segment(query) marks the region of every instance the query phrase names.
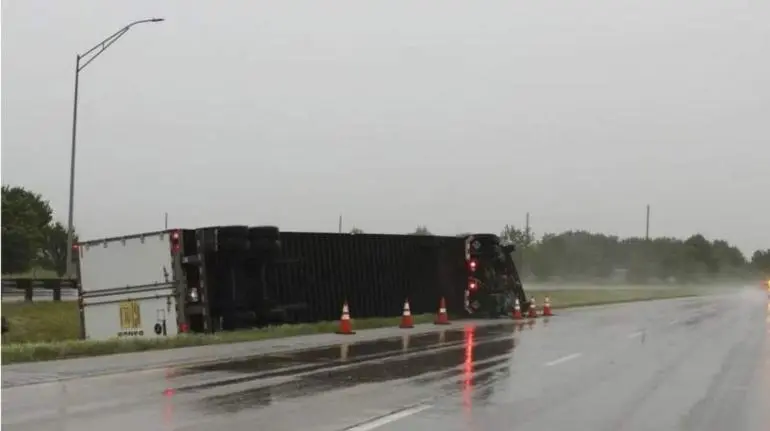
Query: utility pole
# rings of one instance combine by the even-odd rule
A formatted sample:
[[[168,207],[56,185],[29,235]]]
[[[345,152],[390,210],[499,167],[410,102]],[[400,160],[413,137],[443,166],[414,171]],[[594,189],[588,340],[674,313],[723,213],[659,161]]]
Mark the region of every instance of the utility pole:
[[[342,233],[342,223],[343,223],[342,219],[342,215],[339,216],[338,227],[338,232],[341,233]]]
[[[140,24],[149,23],[156,23],[163,22],[164,18],[151,18],[135,21],[130,23],[97,44],[87,51],[82,54],[76,54],[74,74],[73,110],[71,136],[71,152],[69,186],[68,221],[67,234],[66,265],[66,272],[69,279],[74,279],[74,269],[72,263],[72,257],[74,242],[74,204],[75,182],[76,150],[77,125],[78,117],[78,103],[80,76],[80,72],[133,27]]]
[[[646,207],[646,221],[645,236],[645,240],[649,242],[649,238],[650,218],[650,206],[649,203]]]
[[[531,241],[530,228],[530,213],[526,211],[525,220],[525,226],[524,235],[525,233],[524,243],[520,253],[520,257],[522,276],[529,272],[527,271],[525,263],[525,251],[529,246]]]
[[[530,213],[528,212],[526,213],[525,224],[525,243],[527,247],[530,243],[531,241],[530,234]]]
[[[164,215],[164,230],[168,230],[168,212],[165,212]]]

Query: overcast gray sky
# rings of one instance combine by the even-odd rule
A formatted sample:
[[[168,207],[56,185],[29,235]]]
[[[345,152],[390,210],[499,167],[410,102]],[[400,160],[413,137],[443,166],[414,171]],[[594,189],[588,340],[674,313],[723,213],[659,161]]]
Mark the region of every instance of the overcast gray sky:
[[[536,232],[582,229],[625,235],[644,234],[645,204],[652,204],[652,235],[685,236],[698,232],[731,240],[747,252],[770,244],[770,0],[726,0],[376,1],[156,1],[3,0],[2,5],[2,183],[27,186],[50,199],[58,218],[66,222],[74,57],[130,21],[159,15],[168,21],[136,27],[82,72],[75,221],[83,238],[123,234],[162,228],[164,211],[170,214],[170,225],[275,224],[286,230],[336,231],[338,214],[343,213],[346,229],[354,225],[367,231],[407,232],[424,223],[436,234],[500,230],[505,223],[522,224],[528,210]]]

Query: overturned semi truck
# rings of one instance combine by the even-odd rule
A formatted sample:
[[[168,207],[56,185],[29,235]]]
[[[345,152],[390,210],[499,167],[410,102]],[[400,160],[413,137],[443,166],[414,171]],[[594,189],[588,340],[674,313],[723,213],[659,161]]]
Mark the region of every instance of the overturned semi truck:
[[[118,337],[163,337],[185,332],[208,333],[284,323],[338,320],[343,302],[348,302],[352,318],[399,316],[405,299],[409,299],[412,313],[435,313],[441,298],[445,298],[450,314],[490,317],[509,315],[514,300],[518,298],[526,309],[526,296],[512,257],[513,246],[503,244],[493,233],[452,236],[283,232],[272,226],[221,226],[193,229],[172,229],[79,242],[73,254],[78,274],[78,298],[83,339],[104,339]]]

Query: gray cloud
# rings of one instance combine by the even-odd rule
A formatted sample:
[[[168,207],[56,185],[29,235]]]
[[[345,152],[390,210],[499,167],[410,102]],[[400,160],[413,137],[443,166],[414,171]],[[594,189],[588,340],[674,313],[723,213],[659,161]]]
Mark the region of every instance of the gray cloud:
[[[770,59],[770,2],[701,0],[622,2],[608,0],[533,2],[392,1],[388,2],[138,1],[133,2],[13,0],[2,3],[2,181],[27,186],[49,197],[60,218],[65,220],[74,56],[129,21],[150,16],[164,16],[168,22],[134,29],[83,72],[80,108],[76,225],[86,238],[161,228],[166,210],[173,225],[274,224],[292,230],[337,230],[337,215],[367,231],[404,232],[424,223],[436,233],[498,230],[506,223],[521,223],[527,210],[537,232],[575,228],[629,235],[643,235],[645,204],[653,205],[652,234],[682,236],[698,232],[731,240],[747,251],[770,245],[770,174]]]

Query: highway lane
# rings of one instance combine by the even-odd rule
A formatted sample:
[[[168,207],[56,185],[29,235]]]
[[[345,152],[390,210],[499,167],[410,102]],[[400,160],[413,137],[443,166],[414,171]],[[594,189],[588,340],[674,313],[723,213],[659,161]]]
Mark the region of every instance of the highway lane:
[[[657,322],[635,318],[640,324],[638,331],[628,332],[624,340],[622,336],[604,337],[605,345],[598,349],[577,346],[561,350],[562,355],[547,362],[526,364],[536,366],[528,371],[519,360],[511,366],[519,378],[496,382],[486,389],[474,388],[464,397],[447,397],[409,411],[398,421],[383,420],[382,431],[410,429],[433,426],[448,430],[493,429],[512,423],[516,430],[568,429],[577,430],[770,430],[770,417],[767,411],[770,401],[770,310],[766,294],[750,289],[721,300],[705,299],[688,313],[682,310]]]
[[[3,388],[2,425],[6,430],[208,430],[225,427],[229,430],[399,430],[432,428],[445,430],[528,429],[619,430],[768,430],[770,423],[764,408],[770,404],[770,342],[770,310],[766,294],[755,290],[742,290],[728,295],[621,305],[563,312],[554,317],[520,325],[467,326],[430,334],[400,336],[387,340],[356,344],[356,337],[337,337],[348,342],[292,354],[287,352],[203,366],[176,367]]]

